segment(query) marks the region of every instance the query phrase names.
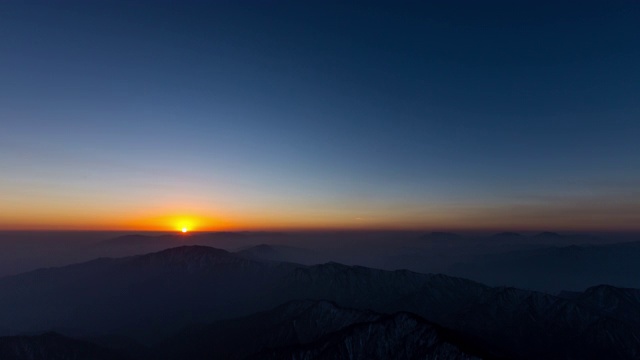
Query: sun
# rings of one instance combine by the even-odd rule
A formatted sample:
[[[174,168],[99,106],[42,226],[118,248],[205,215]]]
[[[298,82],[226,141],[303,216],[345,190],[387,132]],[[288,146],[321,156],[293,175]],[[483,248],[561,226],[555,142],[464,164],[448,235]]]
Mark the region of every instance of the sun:
[[[185,233],[189,230],[185,227],[183,227],[181,230],[182,233]]]

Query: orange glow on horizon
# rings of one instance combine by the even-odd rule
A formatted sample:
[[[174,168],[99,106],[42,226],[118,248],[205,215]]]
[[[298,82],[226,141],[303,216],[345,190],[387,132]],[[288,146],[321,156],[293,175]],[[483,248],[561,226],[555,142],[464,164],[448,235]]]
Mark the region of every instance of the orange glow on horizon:
[[[200,215],[184,214],[161,215],[138,218],[129,222],[126,227],[128,228],[147,231],[176,231],[182,233],[186,233],[194,231],[220,231],[229,229],[228,224],[216,218]]]
[[[238,210],[232,207],[224,210],[191,204],[170,204],[117,211],[113,208],[77,209],[69,204],[49,207],[37,207],[33,206],[11,207],[2,203],[0,207],[0,230],[71,230],[104,231],[147,231],[170,232],[188,235],[193,232],[238,231],[307,231],[396,230],[421,231],[425,229],[445,228],[449,231],[546,231],[550,229],[554,231],[639,231],[635,218],[636,206],[617,207],[610,209],[592,207],[591,203],[557,206],[520,206],[488,208],[476,207],[457,209],[427,207],[422,211],[357,210],[328,209],[321,211],[312,207],[303,208],[283,207]],[[618,215],[621,210],[628,211],[626,216]]]

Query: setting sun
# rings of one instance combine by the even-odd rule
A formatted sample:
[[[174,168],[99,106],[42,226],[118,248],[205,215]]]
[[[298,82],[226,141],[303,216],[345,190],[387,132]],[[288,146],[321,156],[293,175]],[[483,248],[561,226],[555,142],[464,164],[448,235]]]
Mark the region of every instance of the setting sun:
[[[182,233],[185,233],[189,230],[185,227],[183,227],[181,230]]]

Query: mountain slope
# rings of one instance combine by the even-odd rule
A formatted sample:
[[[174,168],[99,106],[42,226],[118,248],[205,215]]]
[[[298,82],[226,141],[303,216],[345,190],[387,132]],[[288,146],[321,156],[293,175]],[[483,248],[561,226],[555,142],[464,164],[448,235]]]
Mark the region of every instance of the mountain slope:
[[[241,318],[220,321],[207,325],[193,326],[166,340],[159,347],[158,356],[167,359],[179,359],[183,358],[196,359],[239,359],[257,353],[264,348],[274,348],[309,343],[328,333],[342,329],[352,324],[378,319],[380,315],[369,311],[344,308],[340,307],[333,303],[325,301],[294,301],[279,306],[275,309]]]
[[[267,349],[251,358],[258,359],[295,359],[299,360],[324,359],[380,360],[391,359],[441,359],[458,360],[475,359],[479,358],[466,353],[457,346],[447,341],[440,333],[438,328],[418,317],[407,313],[400,313],[382,317],[376,320],[355,324],[336,332],[331,333],[312,343],[273,350]]]
[[[47,333],[42,335],[32,336],[20,336],[0,337],[0,358],[4,360],[74,360],[81,359],[104,360],[120,360],[124,359],[122,356],[112,351],[84,341],[69,338],[53,333]]]
[[[14,311],[0,313],[0,323],[12,333],[69,329],[75,334],[88,334],[121,333],[142,340],[152,340],[173,332],[176,327],[193,322],[216,320],[223,316],[240,315],[262,309],[264,300],[254,297],[255,292],[265,293],[295,266],[281,263],[251,261],[219,249],[199,246],[190,246],[170,249],[150,254],[117,259],[101,259],[60,268],[44,269],[0,280],[0,308]],[[277,305],[269,301],[267,306]]]

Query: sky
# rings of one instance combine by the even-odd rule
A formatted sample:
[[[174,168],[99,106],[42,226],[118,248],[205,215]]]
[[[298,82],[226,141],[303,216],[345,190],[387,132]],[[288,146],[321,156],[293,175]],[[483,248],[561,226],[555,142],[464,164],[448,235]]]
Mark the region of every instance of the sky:
[[[304,1],[0,1],[0,229],[166,230],[353,229],[483,229],[640,231],[640,2],[636,1],[451,1]]]

